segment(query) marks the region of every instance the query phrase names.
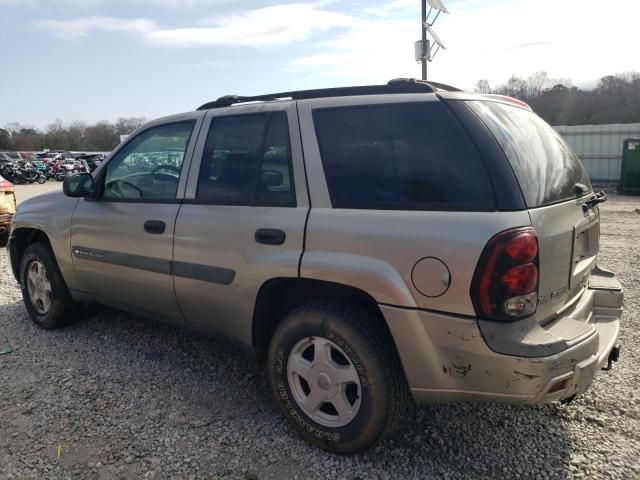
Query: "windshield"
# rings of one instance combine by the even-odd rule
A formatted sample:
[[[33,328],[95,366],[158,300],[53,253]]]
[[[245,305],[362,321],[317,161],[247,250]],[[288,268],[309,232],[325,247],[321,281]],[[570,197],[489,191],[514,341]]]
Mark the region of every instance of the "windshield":
[[[580,184],[587,189],[578,188],[584,194],[592,191],[590,180],[578,157],[562,137],[550,126],[534,113],[525,109],[496,102],[484,101],[471,101],[466,102],[484,122],[493,134],[502,148],[514,172],[522,190],[526,204],[530,208],[551,204],[576,197],[576,185]]]

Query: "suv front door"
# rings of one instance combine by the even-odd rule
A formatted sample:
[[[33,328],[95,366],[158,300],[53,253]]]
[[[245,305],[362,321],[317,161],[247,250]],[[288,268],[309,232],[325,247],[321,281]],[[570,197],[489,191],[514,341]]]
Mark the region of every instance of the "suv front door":
[[[98,197],[79,200],[72,218],[71,233],[71,248],[75,271],[85,292],[98,297],[103,301],[125,309],[162,315],[168,318],[181,319],[175,296],[171,274],[172,246],[174,229],[191,157],[203,113],[195,112],[150,126],[138,133],[121,146],[97,174]]]
[[[207,113],[196,148],[183,203],[177,219],[174,246],[174,286],[181,310],[187,322],[206,330],[215,331],[249,344],[252,339],[253,308],[261,285],[273,278],[297,277],[299,262],[302,254],[305,222],[309,208],[295,102],[275,102],[268,104],[239,106],[212,110]]]

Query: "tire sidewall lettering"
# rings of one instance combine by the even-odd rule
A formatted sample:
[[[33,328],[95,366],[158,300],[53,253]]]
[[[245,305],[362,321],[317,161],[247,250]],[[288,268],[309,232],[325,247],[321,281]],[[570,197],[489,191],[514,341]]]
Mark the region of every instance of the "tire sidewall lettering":
[[[278,328],[272,341],[268,362],[269,379],[275,399],[291,427],[309,442],[329,451],[340,452],[354,452],[378,438],[383,431],[387,416],[387,409],[384,371],[369,335],[362,331],[363,325],[350,322],[350,315],[360,315],[367,316],[367,312],[351,311],[334,311],[329,307],[325,309],[301,309],[289,315]],[[294,347],[303,339],[308,338],[313,339],[315,337],[328,340],[334,344],[350,362],[355,369],[361,384],[361,397],[359,411],[349,423],[340,427],[325,426],[318,423],[308,416],[297,402],[293,386],[289,386],[288,361]]]
[[[276,385],[278,396],[291,420],[298,424],[303,430],[317,438],[333,442],[337,442],[341,441],[341,434],[338,432],[334,432],[323,430],[311,424],[303,413],[299,411],[289,392],[288,383],[285,378],[284,380],[277,380]]]
[[[360,378],[361,383],[361,387],[363,390],[367,388],[369,384],[367,378],[365,369],[355,352],[354,352],[346,341],[332,331],[326,331],[326,338],[332,341],[337,345],[348,355],[356,370]]]

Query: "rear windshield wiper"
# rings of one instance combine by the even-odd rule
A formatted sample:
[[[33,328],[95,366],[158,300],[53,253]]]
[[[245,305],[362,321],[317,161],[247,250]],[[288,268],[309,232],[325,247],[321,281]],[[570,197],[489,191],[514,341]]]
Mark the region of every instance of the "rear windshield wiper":
[[[585,184],[581,183],[575,183],[574,186],[574,192],[576,197],[581,197],[585,195],[589,192],[589,189]]]
[[[594,208],[597,204],[605,202],[607,199],[607,197],[604,191],[600,191],[600,192],[593,195],[582,205],[583,210],[586,211],[590,208]]]

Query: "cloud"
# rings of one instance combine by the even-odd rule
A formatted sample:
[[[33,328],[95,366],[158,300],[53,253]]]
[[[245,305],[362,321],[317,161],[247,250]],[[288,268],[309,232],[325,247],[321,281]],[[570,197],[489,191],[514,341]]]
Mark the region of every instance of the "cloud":
[[[232,67],[234,65],[229,62],[215,61],[207,61],[203,62],[197,62],[190,65],[194,67],[202,69],[215,69]]]
[[[102,3],[104,0],[0,0],[0,6],[5,5],[18,5],[21,7],[40,8],[49,7],[65,9],[71,8],[74,9],[88,9]]]
[[[413,45],[419,34],[419,28],[414,21],[406,20],[375,19],[357,24],[330,40],[319,42],[316,46],[319,52],[292,60],[287,70],[293,73],[304,73],[331,79],[348,78],[355,82],[370,82],[374,81],[385,82],[394,77],[407,76],[415,76],[415,68]]]
[[[145,18],[131,19],[97,16],[65,20],[45,20],[36,22],[36,26],[47,30],[58,37],[66,39],[75,39],[83,37],[92,31],[118,31],[138,34],[147,44],[167,46],[240,46],[255,47],[283,45],[306,40],[315,33],[337,28],[355,26],[359,21],[348,15],[323,9],[313,4],[296,3],[271,6],[258,9],[206,18],[193,27],[162,29],[153,21]],[[157,2],[193,2],[206,0],[151,0]]]
[[[527,42],[518,45],[514,48],[521,49],[536,47],[549,45],[553,42],[546,41],[530,41],[532,42]]]
[[[315,82],[348,83],[381,81],[400,76],[418,76],[420,71],[414,60],[414,43],[420,36],[419,9],[415,0],[390,0],[378,5],[368,2],[357,13],[350,2],[331,0],[302,0],[289,4],[277,5],[216,15],[181,27],[161,25],[147,18],[130,19],[110,17],[92,17],[67,20],[46,20],[37,24],[60,37],[73,39],[85,36],[93,31],[109,31],[130,33],[147,45],[181,47],[203,46],[242,47],[286,46],[304,42],[304,56],[294,57],[283,67],[286,71]],[[493,84],[503,81],[513,74],[524,76],[538,70],[547,70],[552,77],[570,77],[578,82],[610,72],[629,70],[636,67],[629,45],[629,35],[640,12],[640,1],[629,4],[627,15],[619,16],[614,10],[603,12],[597,8],[601,0],[506,0],[498,2],[486,0],[445,0],[452,15],[441,15],[434,27],[447,46],[429,66],[429,77],[470,89],[478,78],[486,78]],[[136,0],[140,2],[170,7],[203,5],[227,0]],[[76,0],[51,0],[58,2],[72,2]]]
[[[389,3],[383,5],[379,7],[371,7],[364,9],[364,12],[373,15],[383,17],[388,15],[399,10],[419,10],[420,6],[419,2],[412,0],[394,0]]]
[[[69,39],[77,39],[85,36],[92,31],[104,31],[109,32],[116,31],[143,34],[156,30],[158,28],[154,21],[146,19],[125,19],[113,17],[104,17],[94,16],[90,17],[66,20],[44,20],[36,22],[36,26],[49,31],[54,35],[60,38]]]
[[[634,30],[633,24],[640,14],[640,2],[629,3],[627,15],[620,16],[613,10],[605,12],[598,8],[599,0],[515,0],[496,2],[469,0],[453,2],[444,0],[451,14],[440,16],[434,28],[447,46],[429,66],[429,78],[465,88],[471,88],[477,79],[486,78],[493,84],[503,82],[513,74],[526,77],[534,71],[545,70],[553,77],[569,77],[578,82],[605,74],[637,68],[629,48],[629,32]],[[420,76],[420,67],[414,60],[413,48],[420,35],[419,14],[403,0],[394,0],[375,9],[367,9],[368,16],[361,14],[361,21],[354,26],[338,33],[333,39],[316,45],[316,50],[291,61],[286,70],[315,80],[321,78],[332,83],[369,83],[401,76]]]
[[[203,20],[198,27],[156,30],[147,34],[144,39],[151,44],[179,46],[206,45],[216,45],[229,46],[233,45],[258,47],[262,46],[283,45],[308,39],[313,33],[325,31],[330,29],[351,26],[357,23],[356,19],[345,14],[325,10],[311,4],[295,3],[294,4],[278,5],[237,13],[212,17]]]
[[[216,5],[228,3],[232,3],[234,0],[143,0],[144,3],[152,4],[167,8],[193,8]]]
[[[86,9],[97,5],[108,4],[108,0],[0,0],[0,6],[5,5],[17,5],[31,7],[50,7],[70,9]],[[195,8],[216,5],[233,2],[233,0],[137,0],[131,3],[136,3],[146,6],[153,6],[171,9],[182,8]]]

